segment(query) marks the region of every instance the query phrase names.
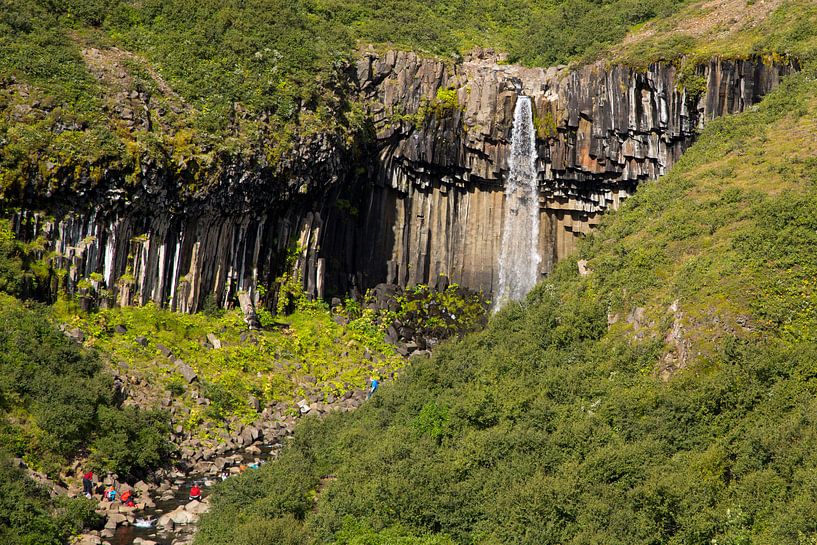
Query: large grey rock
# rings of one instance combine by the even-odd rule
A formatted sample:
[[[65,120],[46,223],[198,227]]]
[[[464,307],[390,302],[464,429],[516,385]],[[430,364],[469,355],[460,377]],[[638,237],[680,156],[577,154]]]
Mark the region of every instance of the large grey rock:
[[[222,348],[222,344],[220,340],[216,335],[212,333],[208,333],[207,336],[208,342],[212,345],[214,349],[220,349]]]
[[[185,509],[185,506],[181,506],[176,509],[170,513],[170,517],[174,524],[178,525],[182,525],[193,524],[197,522],[199,517],[198,515]]]
[[[197,374],[192,367],[181,360],[176,360],[175,364],[177,369],[187,382],[187,383],[191,383],[198,380]]]
[[[238,296],[239,303],[245,322],[250,329],[259,329],[261,325],[256,313],[254,301],[249,294],[245,292],[241,292]]]

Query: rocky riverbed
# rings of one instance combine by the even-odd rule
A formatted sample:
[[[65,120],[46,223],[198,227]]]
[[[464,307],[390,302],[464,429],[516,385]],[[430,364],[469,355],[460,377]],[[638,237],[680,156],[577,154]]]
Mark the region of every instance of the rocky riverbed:
[[[243,471],[250,471],[276,456],[291,433],[298,418],[308,415],[321,415],[329,412],[353,410],[365,402],[366,392],[358,389],[336,399],[316,402],[304,398],[296,403],[297,413],[283,411],[281,407],[262,411],[261,416],[253,425],[235,425],[229,438],[215,447],[204,447],[198,440],[189,439],[181,443],[181,457],[175,468],[156,471],[152,479],[132,484],[116,482],[114,476],[107,476],[95,484],[106,487],[112,484],[118,489],[118,497],[129,489],[135,497],[135,507],[128,507],[118,500],[112,502],[100,498],[97,511],[105,519],[104,528],[79,536],[75,545],[184,545],[191,542],[199,517],[209,509],[209,489],[224,477],[234,476]],[[203,501],[189,500],[189,490],[194,482],[201,483]],[[138,528],[136,521],[150,516],[154,523],[151,528]],[[80,494],[79,488],[75,484],[65,492],[72,495]]]

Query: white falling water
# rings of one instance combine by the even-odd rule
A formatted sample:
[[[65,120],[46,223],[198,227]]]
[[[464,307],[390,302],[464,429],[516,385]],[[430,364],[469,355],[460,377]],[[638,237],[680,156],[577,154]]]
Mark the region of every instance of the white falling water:
[[[503,228],[499,264],[499,283],[495,309],[510,301],[522,300],[535,285],[538,279],[538,269],[541,258],[538,252],[539,224],[539,205],[536,169],[537,150],[535,144],[535,134],[530,97],[519,96],[516,103],[511,143],[511,155],[509,161],[509,176],[506,184]]]

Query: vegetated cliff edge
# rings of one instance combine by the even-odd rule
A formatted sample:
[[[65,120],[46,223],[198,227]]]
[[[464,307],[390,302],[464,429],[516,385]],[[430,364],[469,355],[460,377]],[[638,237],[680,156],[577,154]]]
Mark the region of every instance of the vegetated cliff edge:
[[[42,209],[40,197],[23,197],[13,225],[21,238],[32,240],[42,237],[52,272],[45,287],[93,294],[106,304],[161,303],[182,311],[196,311],[207,298],[228,305],[240,290],[257,294],[258,285],[269,287],[286,266],[299,269],[309,295],[321,296],[363,289],[384,281],[402,284],[435,283],[441,275],[466,286],[491,292],[496,285],[503,210],[503,180],[506,175],[515,100],[520,92],[532,97],[539,152],[542,275],[573,249],[575,237],[591,229],[605,209],[614,208],[642,182],[663,175],[693,141],[697,129],[710,118],[747,109],[778,84],[781,78],[797,68],[796,63],[717,59],[683,72],[673,64],[657,63],[644,70],[598,64],[571,70],[565,67],[538,69],[499,64],[495,56],[478,52],[457,64],[394,50],[383,54],[365,52],[350,71],[347,91],[362,103],[371,127],[369,138],[345,139],[335,132],[302,136],[282,162],[272,167],[252,157],[233,162],[206,190],[183,202],[174,198],[184,181],[174,180],[171,172],[159,177],[145,164],[141,183],[126,187],[113,181],[85,197],[85,209],[65,212],[52,198],[45,208],[54,221],[30,210]],[[130,108],[118,115],[131,115],[138,109]]]

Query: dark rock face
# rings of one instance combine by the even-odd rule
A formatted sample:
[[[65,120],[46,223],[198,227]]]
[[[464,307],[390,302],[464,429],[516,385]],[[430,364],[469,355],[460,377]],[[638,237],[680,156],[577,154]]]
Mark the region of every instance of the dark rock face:
[[[407,52],[390,52],[382,56],[370,54],[358,61],[358,77],[377,129],[378,161],[360,230],[357,261],[349,269],[360,272],[368,286],[384,280],[404,285],[418,282],[433,283],[440,274],[471,288],[492,292],[497,285],[504,196],[501,189],[507,173],[513,115],[518,92],[532,97],[539,154],[541,274],[548,274],[556,261],[573,251],[577,236],[590,230],[605,210],[617,207],[642,181],[655,179],[666,172],[693,142],[697,131],[707,121],[724,114],[740,112],[756,103],[796,66],[764,63],[757,60],[733,61],[712,60],[686,79],[700,87],[692,97],[682,86],[675,65],[657,64],[644,71],[618,66],[589,65],[574,71],[564,68],[534,69],[495,64],[491,59],[471,58],[455,66]],[[405,116],[425,109],[430,116]]]
[[[43,204],[57,221],[24,210],[15,216],[14,226],[20,238],[31,240],[43,235],[55,253],[53,267],[69,271],[61,286],[81,295],[91,291],[101,304],[142,304],[152,301],[189,313],[207,304],[230,305],[243,293],[247,309],[257,302],[257,285],[271,286],[286,266],[288,248],[297,247],[293,268],[299,270],[308,294],[319,297],[369,288],[383,282],[403,285],[449,281],[490,293],[496,288],[504,202],[503,181],[507,175],[514,107],[520,92],[532,97],[539,155],[541,274],[549,273],[554,263],[572,251],[577,237],[593,228],[604,211],[615,208],[643,182],[663,175],[694,141],[696,131],[711,118],[744,110],[754,104],[797,66],[764,63],[759,60],[712,61],[686,76],[687,92],[674,65],[658,64],[643,71],[617,66],[590,65],[573,71],[563,67],[535,69],[503,65],[477,54],[456,65],[406,52],[389,52],[383,55],[363,54],[351,75],[374,127],[368,158],[332,135],[313,135],[293,150],[279,173],[251,168],[228,168],[208,193],[177,202],[177,185],[165,175],[148,172],[135,194],[127,195],[113,186],[83,196],[88,210],[61,214],[52,200]]]

